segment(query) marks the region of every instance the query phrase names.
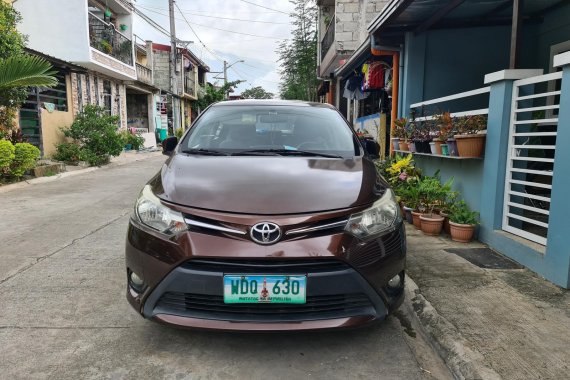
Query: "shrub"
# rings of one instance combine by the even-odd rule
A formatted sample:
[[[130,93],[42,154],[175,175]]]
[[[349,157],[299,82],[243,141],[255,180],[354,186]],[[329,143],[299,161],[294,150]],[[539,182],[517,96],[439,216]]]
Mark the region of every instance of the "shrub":
[[[118,131],[118,127],[119,117],[108,115],[103,108],[97,106],[89,105],[84,108],[83,112],[78,115],[70,128],[63,130],[65,136],[73,139],[80,147],[85,160],[92,165],[99,165],[108,163],[109,156],[117,156],[122,152],[124,145],[123,139]]]
[[[11,142],[6,140],[0,140],[0,174],[7,172],[11,164],[15,157],[15,148]]]
[[[56,152],[53,156],[53,159],[64,162],[69,163],[76,163],[82,160],[82,156],[81,147],[77,143],[71,142],[63,142],[65,143],[60,143],[56,145]]]
[[[18,143],[14,145],[15,149],[15,156],[10,166],[10,175],[18,178],[22,176],[26,171],[34,168],[36,164],[37,159],[39,159],[41,153],[39,149],[33,145],[28,143]]]
[[[120,134],[124,145],[130,144],[132,145],[132,149],[137,150],[138,150],[143,147],[145,141],[143,137],[137,134],[130,133],[129,131],[125,130],[124,130],[120,132]]]
[[[182,137],[184,133],[184,130],[181,128],[177,128],[179,129],[176,129],[175,133],[174,133],[176,137],[180,140]]]

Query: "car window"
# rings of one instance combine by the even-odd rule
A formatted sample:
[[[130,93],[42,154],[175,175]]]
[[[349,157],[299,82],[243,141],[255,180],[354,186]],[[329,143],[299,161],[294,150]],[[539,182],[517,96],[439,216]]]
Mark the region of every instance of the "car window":
[[[263,150],[272,151],[283,150],[312,152],[347,157],[351,157],[359,153],[351,129],[336,110],[322,107],[292,106],[268,106],[234,105],[232,106],[214,106],[207,110],[194,125],[191,131],[181,143],[183,150],[212,150],[232,154],[254,150]]]

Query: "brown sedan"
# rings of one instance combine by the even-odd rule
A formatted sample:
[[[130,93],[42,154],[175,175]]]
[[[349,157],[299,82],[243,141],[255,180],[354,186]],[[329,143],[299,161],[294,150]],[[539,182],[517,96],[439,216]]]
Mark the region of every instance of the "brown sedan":
[[[146,318],[178,326],[227,330],[295,330],[349,327],[381,320],[400,305],[404,298],[405,236],[401,216],[392,191],[378,172],[369,155],[375,154],[374,144],[363,146],[346,121],[336,109],[327,105],[302,102],[240,100],[218,103],[207,108],[178,143],[175,137],[163,141],[164,151],[169,157],[160,171],[142,190],[130,221],[126,245],[127,298],[131,305]]]

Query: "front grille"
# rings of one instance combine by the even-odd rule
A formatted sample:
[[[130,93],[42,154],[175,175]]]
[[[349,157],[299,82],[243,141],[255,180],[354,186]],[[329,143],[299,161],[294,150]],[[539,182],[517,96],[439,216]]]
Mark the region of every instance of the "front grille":
[[[374,315],[375,311],[370,299],[364,294],[325,295],[313,296],[307,296],[306,304],[225,304],[222,296],[175,292],[165,292],[156,304],[155,311],[161,313],[170,313],[198,318],[239,321],[290,321],[313,320],[366,315]]]
[[[312,273],[326,271],[335,271],[349,269],[348,265],[338,260],[323,259],[321,260],[305,260],[289,259],[285,260],[279,259],[242,259],[238,260],[224,259],[193,259],[182,264],[181,266],[187,269],[207,271],[217,271],[225,273],[273,273],[277,274],[282,273]]]

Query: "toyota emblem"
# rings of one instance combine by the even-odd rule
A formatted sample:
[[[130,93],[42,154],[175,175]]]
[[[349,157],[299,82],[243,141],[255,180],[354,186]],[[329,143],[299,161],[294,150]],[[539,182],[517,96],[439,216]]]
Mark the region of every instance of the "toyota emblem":
[[[261,222],[252,226],[250,231],[250,235],[253,241],[257,243],[266,245],[275,243],[280,239],[281,235],[281,231],[280,227],[276,224],[269,222]]]

